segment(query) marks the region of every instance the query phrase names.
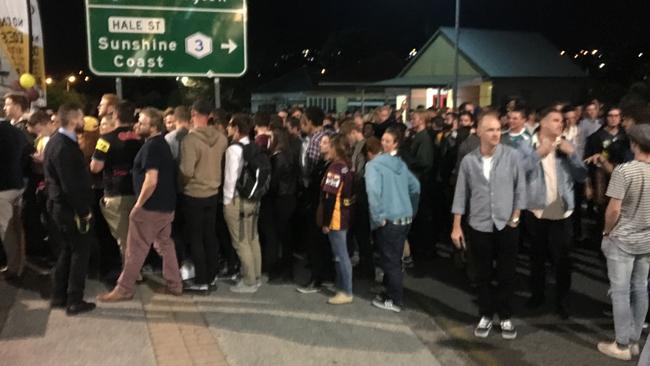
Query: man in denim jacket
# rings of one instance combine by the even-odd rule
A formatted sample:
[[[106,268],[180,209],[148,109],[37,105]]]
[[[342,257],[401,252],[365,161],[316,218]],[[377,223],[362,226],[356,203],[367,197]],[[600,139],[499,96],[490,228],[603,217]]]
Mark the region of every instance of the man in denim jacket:
[[[571,285],[571,266],[569,252],[573,238],[571,216],[576,208],[574,206],[574,181],[583,182],[587,175],[587,169],[578,154],[575,146],[561,137],[563,129],[563,116],[558,110],[547,109],[540,112],[540,131],[533,136],[532,149],[526,154],[525,163],[527,182],[527,197],[528,209],[525,213],[525,222],[531,249],[531,289],[532,295],[527,305],[532,308],[540,307],[545,301],[545,288],[546,282],[545,265],[547,253],[551,255],[551,260],[555,263],[557,286],[555,304],[557,314],[563,318],[568,318],[567,298]]]

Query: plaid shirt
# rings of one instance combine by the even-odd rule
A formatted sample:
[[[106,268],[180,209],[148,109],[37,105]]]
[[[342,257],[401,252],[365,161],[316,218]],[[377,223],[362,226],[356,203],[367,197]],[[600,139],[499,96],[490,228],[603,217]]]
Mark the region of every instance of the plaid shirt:
[[[322,129],[314,133],[311,137],[307,148],[306,159],[306,172],[308,175],[312,173],[313,170],[321,156],[320,147],[320,143],[323,136],[329,136],[333,133],[326,129]]]

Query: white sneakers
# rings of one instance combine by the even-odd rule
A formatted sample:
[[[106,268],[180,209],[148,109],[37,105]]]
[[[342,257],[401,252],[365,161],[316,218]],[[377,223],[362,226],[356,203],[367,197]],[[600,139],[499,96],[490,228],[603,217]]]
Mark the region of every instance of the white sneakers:
[[[487,338],[493,326],[493,322],[490,318],[483,316],[480,320],[474,331],[474,335],[479,338]],[[517,335],[517,331],[511,319],[506,319],[499,322],[502,338],[508,340],[512,340],[516,339]]]
[[[474,335],[479,338],[486,338],[489,334],[491,330],[493,324],[492,320],[486,317],[482,317],[474,331]]]

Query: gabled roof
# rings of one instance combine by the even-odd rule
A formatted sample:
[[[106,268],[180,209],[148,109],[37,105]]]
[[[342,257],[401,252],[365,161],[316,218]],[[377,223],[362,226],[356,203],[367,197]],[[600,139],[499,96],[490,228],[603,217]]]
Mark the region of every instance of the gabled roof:
[[[410,76],[398,77],[369,84],[373,86],[390,87],[427,87],[448,86],[453,84],[455,80],[454,75],[439,75],[435,76]],[[476,78],[465,76],[459,76],[459,82],[474,81]]]
[[[539,33],[460,28],[459,54],[476,67],[485,77],[496,78],[525,77],[586,77],[585,73],[569,59],[560,55],[559,50]],[[441,27],[424,46],[417,55],[402,71],[399,76],[404,76],[413,65],[420,61],[426,50],[438,37],[443,37],[454,46],[455,42],[455,29],[451,27]]]

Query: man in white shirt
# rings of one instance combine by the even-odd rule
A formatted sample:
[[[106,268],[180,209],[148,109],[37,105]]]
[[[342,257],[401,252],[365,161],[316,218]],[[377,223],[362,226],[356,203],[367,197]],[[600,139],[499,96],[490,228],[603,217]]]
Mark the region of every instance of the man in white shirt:
[[[258,202],[256,202],[239,197],[236,187],[237,181],[241,174],[244,164],[243,147],[250,144],[249,134],[252,124],[250,117],[244,114],[236,114],[232,118],[227,128],[228,135],[233,141],[226,151],[225,174],[223,193],[224,197],[224,215],[231,237],[233,246],[237,253],[241,263],[241,269],[242,279],[234,286],[229,289],[233,292],[244,293],[255,293],[259,287],[261,276],[261,252],[255,217],[258,215]]]
[[[571,216],[575,208],[574,191],[574,182],[584,182],[588,170],[578,156],[577,149],[569,142],[561,138],[563,127],[563,118],[562,113],[552,108],[548,108],[540,112],[540,130],[532,139],[533,148],[526,158],[528,206],[524,219],[531,248],[531,289],[532,295],[527,304],[531,308],[537,308],[545,304],[546,270],[546,263],[548,255],[555,266],[556,289],[555,298],[556,313],[565,320],[569,315],[568,300],[571,284],[571,259],[569,254],[573,238]]]

